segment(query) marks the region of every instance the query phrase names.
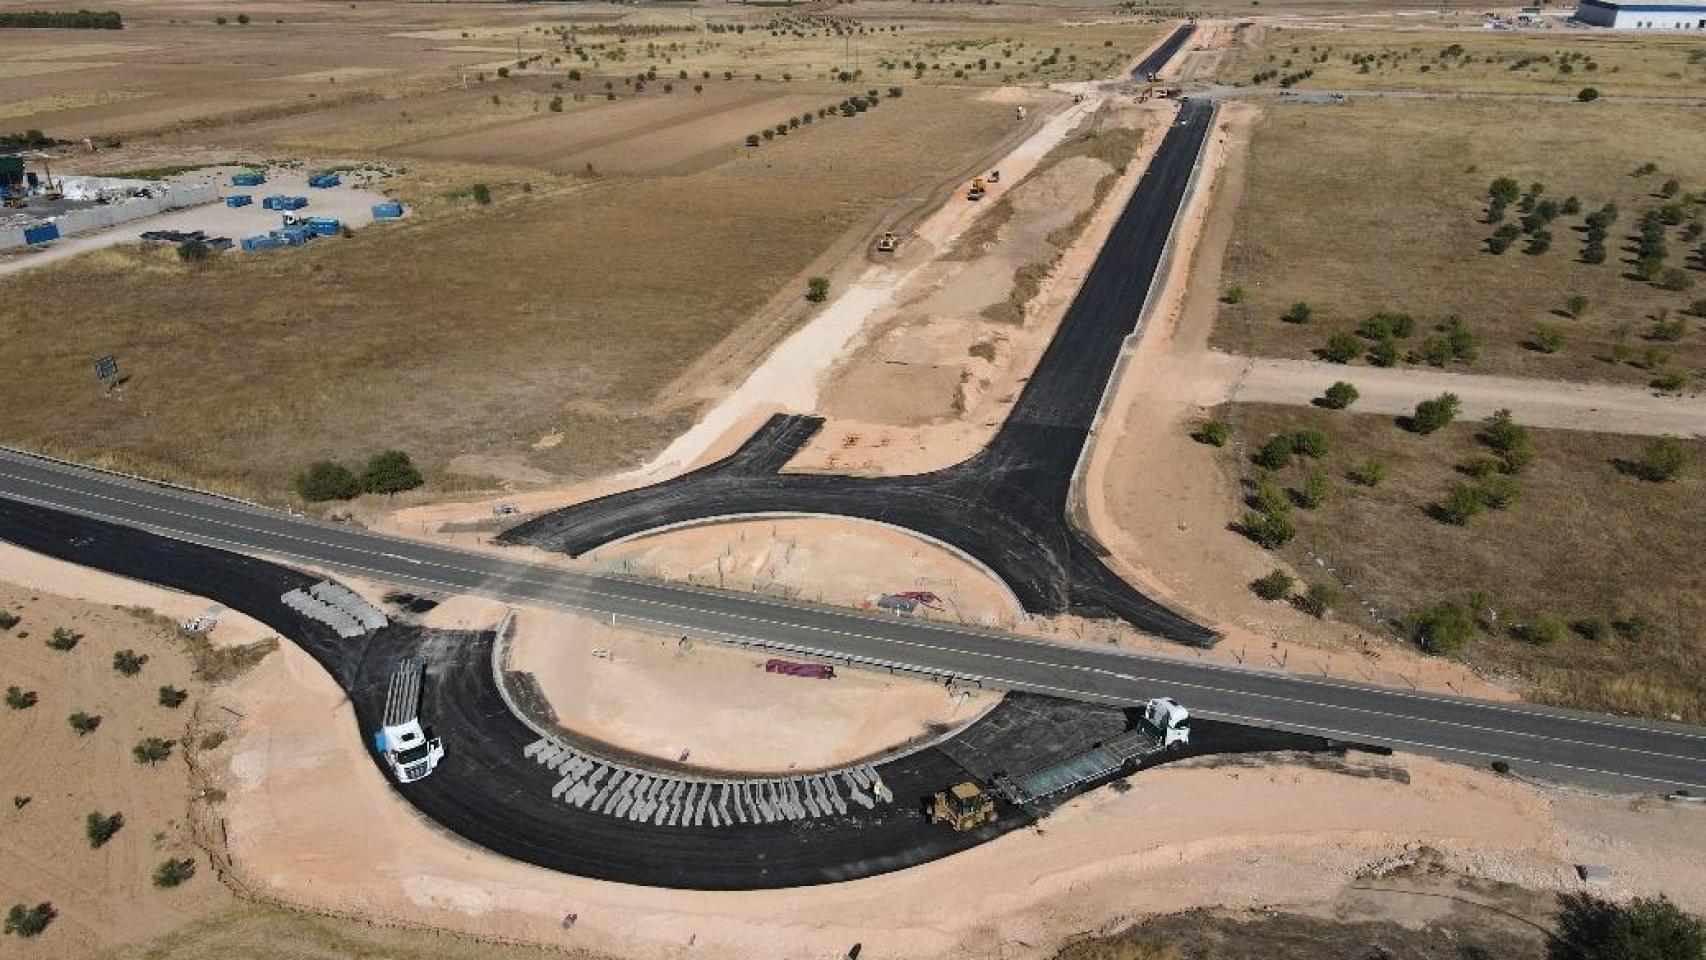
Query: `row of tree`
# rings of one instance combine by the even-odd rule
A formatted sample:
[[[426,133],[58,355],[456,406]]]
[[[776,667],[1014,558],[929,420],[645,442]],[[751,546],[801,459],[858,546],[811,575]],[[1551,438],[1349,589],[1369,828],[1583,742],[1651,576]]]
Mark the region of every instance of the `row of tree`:
[[[424,483],[423,477],[405,452],[393,450],[377,454],[370,458],[359,476],[343,465],[329,460],[315,462],[295,479],[295,489],[304,501],[314,502],[351,499],[363,493],[393,494],[416,488]]]
[[[80,9],[76,11],[0,11],[0,28],[108,29],[115,30],[124,28],[121,15],[114,11],[93,11]]]

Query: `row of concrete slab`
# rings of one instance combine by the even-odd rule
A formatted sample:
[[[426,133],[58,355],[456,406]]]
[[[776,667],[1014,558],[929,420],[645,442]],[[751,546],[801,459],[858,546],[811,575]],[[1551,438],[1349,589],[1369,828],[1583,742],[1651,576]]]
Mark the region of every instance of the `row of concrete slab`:
[[[879,803],[893,803],[893,797],[872,765],[862,765],[834,771],[780,778],[744,779],[701,779],[648,772],[591,756],[548,737],[527,744],[522,753],[560,776],[551,789],[552,796],[579,809],[658,826],[694,827],[804,820],[847,814],[850,802],[871,810]]]
[[[342,638],[351,639],[385,627],[389,623],[384,614],[361,597],[342,585],[326,580],[311,586],[307,591],[296,589],[281,595],[280,600],[288,608],[307,618],[328,625]]]

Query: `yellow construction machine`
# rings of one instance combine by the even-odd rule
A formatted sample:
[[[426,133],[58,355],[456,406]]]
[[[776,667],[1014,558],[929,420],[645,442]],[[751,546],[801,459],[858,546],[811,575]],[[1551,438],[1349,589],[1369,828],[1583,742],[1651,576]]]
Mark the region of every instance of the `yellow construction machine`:
[[[898,245],[898,240],[896,236],[893,232],[884,232],[880,239],[878,240],[876,248],[878,252],[887,253],[891,253],[895,251]]]
[[[981,785],[974,781],[965,781],[933,796],[930,811],[930,822],[935,823],[946,823],[958,832],[964,832],[986,823],[994,822],[997,818],[994,799]]]
[[[982,199],[986,192],[985,180],[982,176],[973,178],[966,196],[967,200],[972,201],[977,201]]]

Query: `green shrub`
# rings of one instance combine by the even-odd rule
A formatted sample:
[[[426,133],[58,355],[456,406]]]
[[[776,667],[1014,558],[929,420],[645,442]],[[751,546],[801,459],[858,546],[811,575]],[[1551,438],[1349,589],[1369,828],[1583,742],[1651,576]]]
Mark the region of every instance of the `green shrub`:
[[[65,627],[55,627],[49,639],[43,642],[50,648],[62,652],[67,652],[75,648],[81,639],[81,635]]]
[[[1497,510],[1506,508],[1520,496],[1520,488],[1509,476],[1495,475],[1483,479],[1476,485],[1475,492],[1485,506]]]
[[[1436,518],[1451,524],[1461,526],[1480,513],[1485,505],[1478,488],[1470,485],[1459,484],[1453,486],[1441,500],[1433,506],[1432,511]]]
[[[7,611],[0,610],[0,630],[9,630],[17,624],[21,619],[17,616]]]
[[[1598,90],[1593,87],[1583,87],[1575,97],[1580,102],[1587,103],[1592,102],[1598,99],[1600,95]]]
[[[153,882],[156,887],[165,888],[177,887],[194,876],[196,869],[196,862],[193,858],[174,859],[167,860],[159,865],[153,875]]]
[[[128,677],[133,677],[137,675],[149,658],[147,655],[139,655],[133,650],[128,648],[115,653],[112,660],[113,668],[122,675]]]
[[[1312,309],[1306,302],[1295,302],[1281,318],[1287,322],[1298,324],[1308,323],[1312,316]]]
[[[1318,582],[1310,585],[1307,591],[1293,602],[1299,609],[1318,619],[1323,618],[1338,600],[1339,592],[1334,585],[1324,582]]]
[[[363,490],[370,493],[391,494],[417,488],[424,482],[421,474],[405,452],[392,450],[377,454],[370,458],[361,476],[361,485]]]
[[[1541,353],[1550,354],[1554,353],[1563,345],[1564,336],[1561,330],[1554,326],[1548,324],[1539,326],[1531,339],[1532,347]]]
[[[1564,303],[1566,312],[1573,318],[1579,318],[1585,313],[1590,301],[1584,294],[1574,294],[1565,298]]]
[[[1291,540],[1296,534],[1296,527],[1286,515],[1251,512],[1244,513],[1239,524],[1240,531],[1259,545],[1269,549],[1277,549]]]
[[[28,908],[23,904],[14,904],[9,909],[4,922],[4,932],[9,935],[15,935],[25,938],[31,938],[43,932],[56,916],[57,912],[50,903],[44,902]]]
[[[1322,405],[1330,409],[1341,410],[1348,408],[1359,398],[1359,393],[1353,384],[1343,381],[1339,381],[1328,387],[1322,398]]]
[[[1686,448],[1676,440],[1665,436],[1647,443],[1632,468],[1635,475],[1652,482],[1665,482],[1675,480],[1689,465],[1691,458]]]
[[[1399,359],[1399,352],[1396,344],[1391,337],[1383,338],[1370,348],[1368,355],[1369,362],[1373,365],[1379,367],[1394,367]]]
[[[86,818],[86,836],[92,848],[99,848],[111,839],[124,825],[124,816],[119,812],[106,817],[98,812],[90,812]]]
[[[1435,655],[1448,655],[1461,649],[1474,632],[1475,626],[1472,616],[1461,606],[1451,602],[1444,602],[1416,610],[1404,619],[1403,624],[1410,639],[1426,652]]]
[[[1555,939],[1548,951],[1553,960],[1697,960],[1706,955],[1706,922],[1687,914],[1662,896],[1651,899],[1638,897],[1627,903],[1618,903],[1585,893],[1561,894]]]
[[[1304,477],[1296,496],[1297,502],[1306,509],[1315,509],[1326,503],[1331,497],[1331,485],[1325,474],[1319,470],[1311,470]]]
[[[469,190],[469,194],[476,203],[480,205],[489,205],[492,201],[492,195],[489,186],[484,183],[476,183],[471,186]]]
[[[1385,465],[1381,461],[1372,459],[1350,471],[1350,479],[1358,485],[1372,488],[1380,485],[1386,478],[1387,473]]]
[[[1292,433],[1289,438],[1293,452],[1299,455],[1319,459],[1328,455],[1328,443],[1323,433],[1315,430],[1300,430]]]
[[[818,303],[826,300],[830,287],[830,281],[824,277],[813,277],[808,280],[806,299],[811,302]]]
[[[1283,600],[1290,596],[1294,580],[1289,574],[1282,570],[1276,569],[1266,575],[1251,582],[1251,588],[1256,595],[1262,599],[1270,601]]]
[[[1667,393],[1680,393],[1686,388],[1688,380],[1686,376],[1678,372],[1673,371],[1660,374],[1652,378],[1649,382],[1649,386],[1654,390]]]
[[[1197,442],[1216,447],[1223,447],[1230,436],[1230,426],[1224,422],[1217,420],[1203,421],[1191,435]]]
[[[152,766],[168,758],[171,754],[172,746],[170,742],[156,737],[150,737],[138,742],[133,748],[133,757],[137,763]]]
[[[163,685],[158,688],[158,699],[159,705],[173,709],[178,708],[189,697],[187,692],[169,685]]]
[[[5,696],[5,701],[8,707],[14,710],[23,710],[34,706],[38,701],[38,694],[34,691],[26,691],[16,685],[8,687]]]
[[[1474,456],[1459,464],[1458,468],[1462,473],[1477,479],[1485,478],[1498,472],[1500,468],[1500,461],[1490,456]]]
[[[1227,289],[1222,298],[1223,302],[1230,305],[1235,305],[1243,303],[1246,298],[1246,290],[1241,286],[1235,285]]]
[[[1584,639],[1597,642],[1608,638],[1611,631],[1610,625],[1602,618],[1595,617],[1579,619],[1571,623],[1571,629]]]
[[[1450,424],[1455,418],[1461,407],[1461,401],[1454,393],[1445,392],[1435,398],[1418,403],[1410,420],[1411,429],[1415,432],[1424,435],[1430,434]]]
[[[1515,627],[1511,632],[1517,637],[1526,642],[1537,645],[1553,645],[1564,637],[1565,629],[1560,622],[1550,617],[1539,615],[1528,621]]]
[[[322,502],[332,500],[348,500],[360,494],[360,482],[353,472],[341,465],[330,461],[317,461],[295,478],[294,485],[299,497],[308,502]]]
[[[1361,344],[1354,335],[1346,333],[1338,333],[1331,336],[1320,351],[1320,356],[1329,362],[1344,364],[1355,358],[1361,351]]]
[[[1266,442],[1253,457],[1255,463],[1268,470],[1279,470],[1290,464],[1293,452],[1293,443],[1291,437],[1284,435],[1275,435]]]
[[[95,731],[100,726],[102,718],[97,715],[92,715],[80,711],[70,715],[68,719],[69,723],[79,736],[85,736]]]

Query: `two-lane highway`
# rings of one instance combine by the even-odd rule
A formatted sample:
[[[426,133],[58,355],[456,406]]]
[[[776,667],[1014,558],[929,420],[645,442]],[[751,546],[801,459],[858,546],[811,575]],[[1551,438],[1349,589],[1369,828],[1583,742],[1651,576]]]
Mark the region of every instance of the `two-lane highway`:
[[[0,450],[0,522],[17,501],[133,526],[177,539],[314,565],[386,582],[649,621],[663,629],[844,660],[977,679],[987,685],[1095,701],[1133,703],[1165,692],[1211,717],[1378,744],[1475,764],[1503,758],[1521,772],[1586,784],[1641,792],[1706,791],[1706,730],[1519,704],[1499,704],[1204,662],[1188,656],[1162,657],[1046,641],[1012,634],[888,617],[708,589],[602,576],[374,533]]]

